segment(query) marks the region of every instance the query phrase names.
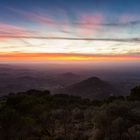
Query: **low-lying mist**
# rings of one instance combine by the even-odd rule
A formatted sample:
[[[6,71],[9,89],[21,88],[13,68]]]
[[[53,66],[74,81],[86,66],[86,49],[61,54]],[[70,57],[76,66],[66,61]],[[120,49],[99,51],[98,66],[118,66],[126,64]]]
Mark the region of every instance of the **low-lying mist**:
[[[130,89],[135,86],[140,84],[140,62],[136,61],[108,61],[110,62],[104,61],[72,61],[61,61],[57,62],[55,61],[51,61],[49,62],[15,62],[9,63],[11,62],[0,63],[0,93],[2,94],[6,94],[10,92],[24,91],[30,89],[31,87],[35,89],[48,89],[52,91],[57,90],[55,89],[63,88],[81,81],[91,77],[97,77],[103,80],[107,81],[114,86],[119,90],[119,94],[123,94],[123,95],[127,94]]]

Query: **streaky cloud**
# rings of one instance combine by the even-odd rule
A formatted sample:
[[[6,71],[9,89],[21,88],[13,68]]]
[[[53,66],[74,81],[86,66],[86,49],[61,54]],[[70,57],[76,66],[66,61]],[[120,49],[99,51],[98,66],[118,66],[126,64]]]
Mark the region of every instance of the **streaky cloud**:
[[[121,42],[131,42],[129,43],[133,42],[133,43],[135,42],[140,43],[140,38],[92,38],[78,37],[56,37],[58,36],[54,37],[40,36],[18,36],[14,35],[16,36],[12,35],[8,35],[10,36],[4,35],[0,35],[0,38],[18,38],[16,39],[20,38],[19,39],[23,38],[23,39],[25,38],[26,39],[30,38],[28,39],[32,38],[30,39],[39,39],[54,40],[80,40],[95,41],[106,41]]]

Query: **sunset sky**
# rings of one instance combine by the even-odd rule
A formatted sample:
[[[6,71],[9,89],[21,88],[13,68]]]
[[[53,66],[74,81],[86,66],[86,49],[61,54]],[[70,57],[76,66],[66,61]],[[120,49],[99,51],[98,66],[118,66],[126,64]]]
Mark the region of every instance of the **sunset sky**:
[[[40,60],[44,61],[51,60],[70,60],[74,61],[85,60],[101,60],[110,61],[108,60],[139,61],[140,59],[140,0],[0,0],[0,61],[4,61],[35,60]]]

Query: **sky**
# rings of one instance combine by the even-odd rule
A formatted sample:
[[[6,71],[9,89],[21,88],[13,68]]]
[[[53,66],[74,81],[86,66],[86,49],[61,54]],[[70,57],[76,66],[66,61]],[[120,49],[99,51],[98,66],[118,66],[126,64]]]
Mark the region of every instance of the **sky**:
[[[134,61],[140,61],[140,1],[138,0],[23,0],[0,0],[0,61],[17,61],[21,60],[42,61],[88,61]]]

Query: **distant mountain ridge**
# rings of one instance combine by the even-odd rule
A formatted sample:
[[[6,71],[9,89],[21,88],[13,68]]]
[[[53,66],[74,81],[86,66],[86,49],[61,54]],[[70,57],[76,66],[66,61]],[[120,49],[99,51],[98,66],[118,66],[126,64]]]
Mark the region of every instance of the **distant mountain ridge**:
[[[103,99],[112,95],[115,95],[116,93],[116,91],[114,87],[108,82],[104,81],[97,77],[91,77],[75,84],[73,84],[67,87],[60,90],[59,92],[63,93],[68,94],[79,96],[90,98],[99,99]]]

